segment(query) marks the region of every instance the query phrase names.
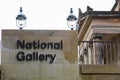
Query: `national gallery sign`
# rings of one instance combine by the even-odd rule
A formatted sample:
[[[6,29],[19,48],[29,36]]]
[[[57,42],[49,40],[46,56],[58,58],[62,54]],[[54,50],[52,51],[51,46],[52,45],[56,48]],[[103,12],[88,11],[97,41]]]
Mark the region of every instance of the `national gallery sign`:
[[[27,50],[31,49],[35,50],[31,53],[27,53],[27,54],[23,51],[18,52],[16,57],[18,61],[49,61],[49,63],[53,63],[54,59],[55,61],[56,54],[39,54],[38,55],[39,51],[35,51],[36,49],[40,50],[39,49],[43,50],[46,49],[50,50],[48,49],[55,50],[62,50],[63,46],[63,40],[55,42],[42,42],[39,40],[36,41],[36,40],[29,42],[24,41],[26,40],[17,40],[16,43],[17,49],[23,49],[21,50],[27,49]]]
[[[77,44],[77,33],[76,31],[64,30],[2,30],[2,43],[1,62],[2,67],[3,65],[4,71],[4,80],[65,80],[67,79],[72,80],[77,78],[79,72],[78,67],[79,67],[77,63],[78,59]]]

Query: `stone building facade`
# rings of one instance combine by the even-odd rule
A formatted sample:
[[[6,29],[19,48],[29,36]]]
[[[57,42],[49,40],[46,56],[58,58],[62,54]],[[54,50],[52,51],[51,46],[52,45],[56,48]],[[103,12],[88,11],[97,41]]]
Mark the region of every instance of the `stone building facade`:
[[[78,22],[77,23],[79,26],[77,31],[51,31],[27,30],[29,31],[23,30],[3,30],[2,33],[2,64],[0,67],[1,70],[0,73],[1,80],[119,80],[120,78],[120,0],[116,0],[116,2],[111,11],[95,11],[90,7],[88,6],[86,12],[82,13],[80,9],[79,10]],[[35,45],[37,45],[41,46],[39,45],[42,44],[41,48]],[[56,50],[48,50],[50,49],[58,49]],[[77,48],[78,45],[78,50]],[[45,50],[40,50],[43,49]]]
[[[79,10],[79,15],[78,22],[77,22],[79,25],[78,32],[78,36],[79,54],[79,58],[80,70],[81,78],[84,80],[119,80],[120,76],[119,73],[120,75],[120,50],[119,52],[120,48],[120,0],[116,0],[116,2],[111,11],[93,11],[95,10],[88,6],[86,12],[82,13],[80,9]]]

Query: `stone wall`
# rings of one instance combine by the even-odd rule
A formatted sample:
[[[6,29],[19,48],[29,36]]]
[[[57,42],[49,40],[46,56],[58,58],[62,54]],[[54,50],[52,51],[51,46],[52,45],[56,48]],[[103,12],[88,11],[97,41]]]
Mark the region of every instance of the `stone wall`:
[[[77,63],[78,59],[77,50],[77,32],[75,31],[70,31],[62,30],[64,31],[58,30],[2,30],[2,59],[1,63],[4,70],[4,75],[2,79],[5,80],[77,80],[79,77],[79,67]],[[54,46],[49,48],[45,46],[48,45],[45,43],[50,43],[50,42],[54,44]],[[42,45],[40,48],[36,48],[39,46]],[[18,41],[22,41],[20,43],[16,42]],[[53,59],[51,63],[50,64],[51,59]],[[34,53],[37,52],[36,54]],[[24,47],[23,45],[24,43]]]

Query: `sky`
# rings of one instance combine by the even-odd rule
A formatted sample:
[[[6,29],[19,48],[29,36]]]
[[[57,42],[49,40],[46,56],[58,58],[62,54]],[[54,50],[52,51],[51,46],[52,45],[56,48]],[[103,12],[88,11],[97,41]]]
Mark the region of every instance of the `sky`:
[[[78,18],[78,11],[79,7],[84,13],[86,10],[86,6],[89,6],[95,10],[98,11],[102,10],[103,11],[107,11],[111,10],[111,9],[115,3],[115,0],[0,0],[0,34],[2,29],[19,29],[16,25],[16,17],[19,13],[19,8],[22,7],[23,7],[23,13],[26,15],[27,19],[27,24],[25,28],[23,29],[40,29],[44,30],[45,29],[49,30],[53,29],[66,30],[70,29],[68,28],[66,19],[69,14],[70,10],[70,8],[73,8],[73,12]],[[1,41],[1,37],[0,39]]]

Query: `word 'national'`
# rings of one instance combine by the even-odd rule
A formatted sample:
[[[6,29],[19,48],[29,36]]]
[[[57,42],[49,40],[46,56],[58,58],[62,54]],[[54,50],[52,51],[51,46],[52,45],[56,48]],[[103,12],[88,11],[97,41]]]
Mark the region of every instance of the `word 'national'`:
[[[62,49],[63,47],[63,41],[62,40],[57,42],[41,42],[40,40],[34,41],[36,40],[29,42],[24,41],[26,40],[17,40],[16,45],[17,43],[17,49]]]

